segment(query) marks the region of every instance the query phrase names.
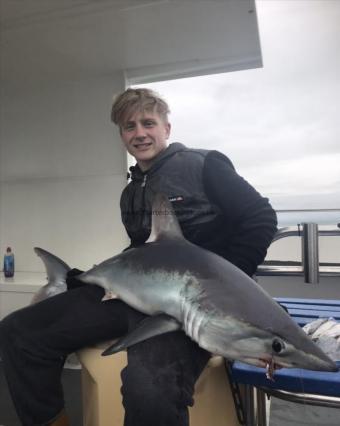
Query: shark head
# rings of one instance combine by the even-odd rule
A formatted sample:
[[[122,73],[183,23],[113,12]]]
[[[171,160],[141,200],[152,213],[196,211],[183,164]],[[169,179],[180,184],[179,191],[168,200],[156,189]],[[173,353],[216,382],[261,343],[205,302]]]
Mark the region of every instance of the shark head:
[[[221,355],[231,360],[237,360],[252,365],[269,369],[272,373],[268,373],[271,379],[274,369],[285,368],[299,368],[311,370],[333,372],[339,371],[336,363],[325,354],[287,314],[288,319],[284,319],[287,329],[282,332],[282,329],[276,331],[270,327],[262,329],[253,324],[230,317],[216,319],[212,317],[205,323],[200,336],[203,346],[211,347],[214,353]],[[281,311],[277,312],[281,317]],[[279,311],[283,309],[278,306]],[[282,316],[286,316],[285,311]]]

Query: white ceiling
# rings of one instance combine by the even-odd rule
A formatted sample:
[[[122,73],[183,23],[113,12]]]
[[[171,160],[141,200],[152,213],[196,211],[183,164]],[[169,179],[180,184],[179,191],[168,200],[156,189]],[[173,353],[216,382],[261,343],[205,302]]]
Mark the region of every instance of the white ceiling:
[[[79,15],[89,13],[107,8],[117,11],[127,10],[132,8],[143,7],[157,3],[169,2],[167,0],[81,0],[0,0],[1,9],[0,22],[4,29],[30,25],[33,23],[48,21],[52,19]]]
[[[67,0],[0,0],[0,36],[1,84],[16,85],[60,79],[67,80],[112,74],[122,70],[131,82],[155,80],[249,68],[261,66],[261,53],[254,0]]]

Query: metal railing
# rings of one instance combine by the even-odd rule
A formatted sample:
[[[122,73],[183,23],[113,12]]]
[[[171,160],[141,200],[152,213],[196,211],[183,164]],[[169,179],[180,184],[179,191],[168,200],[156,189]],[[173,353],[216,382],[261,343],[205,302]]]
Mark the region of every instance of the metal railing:
[[[340,224],[329,229],[319,229],[318,224],[312,223],[303,223],[305,224],[290,227],[280,228],[274,237],[273,242],[283,238],[294,236],[302,237],[301,238],[302,261],[301,265],[284,265],[280,263],[263,264],[258,267],[257,276],[304,276],[305,283],[319,283],[319,276],[340,276],[340,265],[320,265],[319,260],[319,249],[318,242],[320,236],[340,236]]]

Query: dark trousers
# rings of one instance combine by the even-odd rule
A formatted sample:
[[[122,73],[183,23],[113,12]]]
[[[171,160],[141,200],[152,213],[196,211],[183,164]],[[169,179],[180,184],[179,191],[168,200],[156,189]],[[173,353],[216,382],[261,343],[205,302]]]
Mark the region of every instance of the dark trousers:
[[[104,291],[96,286],[88,285],[83,287],[77,288],[12,313],[0,322],[0,353],[9,387],[19,417],[24,426],[45,425],[60,413],[64,405],[62,388],[60,379],[65,357],[76,350],[103,341],[123,335],[136,326],[145,316],[119,300],[101,301]],[[122,392],[125,411],[125,426],[188,426],[188,407],[193,404],[194,385],[210,356],[182,332],[174,332],[155,337],[128,349],[128,365],[122,372]]]

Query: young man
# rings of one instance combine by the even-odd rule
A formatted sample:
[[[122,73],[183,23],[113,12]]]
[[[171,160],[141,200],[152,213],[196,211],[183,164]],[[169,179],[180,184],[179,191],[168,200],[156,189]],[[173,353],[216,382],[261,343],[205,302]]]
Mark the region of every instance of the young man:
[[[128,89],[115,100],[112,110],[112,121],[119,126],[121,137],[129,153],[135,157],[137,164],[131,168],[131,180],[121,195],[122,220],[131,240],[130,248],[144,244],[150,233],[152,199],[157,192],[166,193],[172,202],[185,237],[190,241],[223,256],[250,275],[254,274],[258,265],[262,262],[276,229],[276,215],[267,200],[237,174],[229,159],[216,151],[189,149],[178,143],[167,145],[171,127],[168,121],[169,108],[165,101],[149,89]],[[63,409],[63,396],[60,377],[66,355],[83,347],[123,335],[145,317],[119,300],[111,300],[101,304],[103,290],[96,286],[77,286],[76,279],[69,277],[69,291],[13,313],[0,323],[0,353],[15,406],[23,425],[68,425]],[[193,404],[194,385],[210,356],[182,332],[174,332],[155,337],[128,349],[128,366],[122,371],[122,392],[125,411],[124,426],[188,426],[188,406]]]

